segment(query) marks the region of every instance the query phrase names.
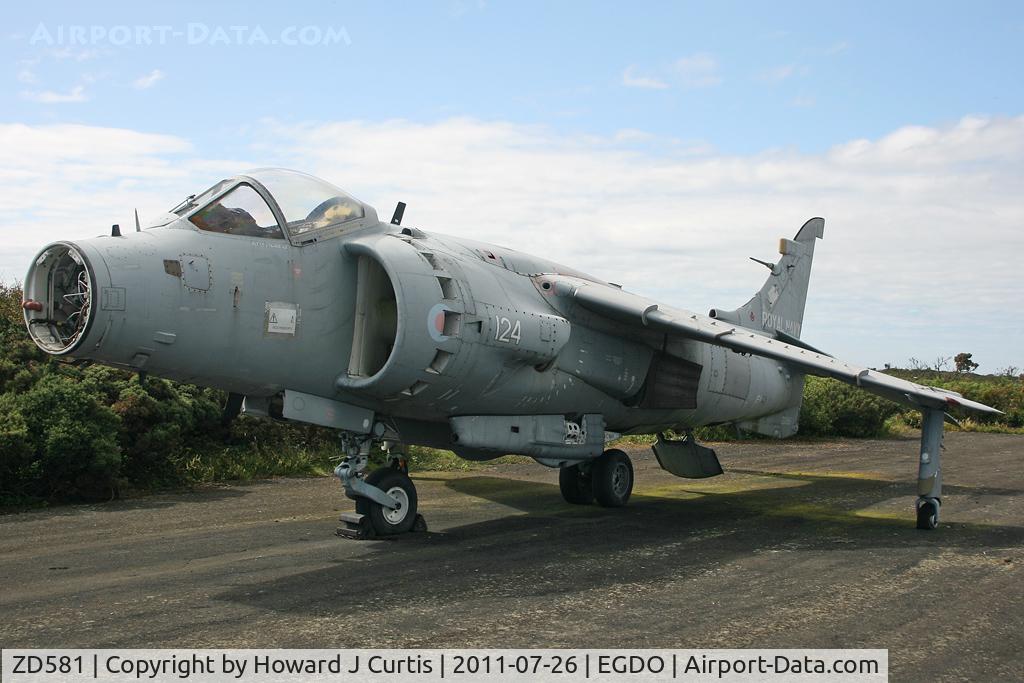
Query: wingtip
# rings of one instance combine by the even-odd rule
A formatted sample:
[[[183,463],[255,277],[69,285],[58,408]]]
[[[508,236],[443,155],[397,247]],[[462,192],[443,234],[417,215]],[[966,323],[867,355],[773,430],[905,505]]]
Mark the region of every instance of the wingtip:
[[[999,415],[1004,415],[1004,412],[990,406],[984,404],[959,397],[947,396],[946,401],[947,405],[973,411]]]

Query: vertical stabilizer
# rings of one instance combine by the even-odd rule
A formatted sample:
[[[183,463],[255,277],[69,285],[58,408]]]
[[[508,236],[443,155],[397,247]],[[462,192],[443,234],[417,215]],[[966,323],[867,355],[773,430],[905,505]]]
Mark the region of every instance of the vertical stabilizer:
[[[793,239],[781,239],[779,245],[780,260],[774,264],[757,261],[771,268],[771,273],[758,293],[743,306],[731,311],[712,308],[711,317],[722,319],[747,328],[761,331],[773,336],[786,336],[799,339],[801,330],[816,239],[823,238],[824,218],[812,218],[806,222]]]

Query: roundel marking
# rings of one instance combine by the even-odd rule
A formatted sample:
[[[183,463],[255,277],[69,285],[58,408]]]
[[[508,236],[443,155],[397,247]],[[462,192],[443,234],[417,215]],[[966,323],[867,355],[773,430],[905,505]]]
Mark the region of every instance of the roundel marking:
[[[437,304],[429,310],[427,317],[427,329],[430,336],[435,342],[442,342],[450,338],[444,334],[444,330],[446,313],[452,309],[443,304]]]

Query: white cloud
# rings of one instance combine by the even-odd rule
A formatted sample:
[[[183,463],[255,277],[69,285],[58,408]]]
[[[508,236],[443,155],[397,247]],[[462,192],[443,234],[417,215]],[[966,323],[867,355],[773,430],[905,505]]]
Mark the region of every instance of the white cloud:
[[[0,125],[0,208],[6,216],[0,250],[0,277],[20,276],[33,252],[49,240],[101,234],[114,222],[129,224],[136,205],[144,219],[222,176],[252,165],[278,164],[304,169],[333,181],[371,203],[385,219],[399,199],[409,204],[405,222],[423,229],[480,239],[547,256],[670,303],[699,311],[742,304],[763,281],[763,270],[746,261],[748,255],[771,260],[778,236],[790,236],[811,215],[826,217],[825,240],[819,244],[805,329],[807,341],[854,361],[878,364],[971,351],[986,369],[1024,364],[1024,324],[1011,315],[1020,293],[1019,261],[1024,251],[1024,118],[969,117],[944,127],[906,126],[876,140],[853,140],[816,155],[781,150],[749,155],[725,155],[706,147],[700,154],[635,130],[604,137],[559,135],[541,127],[455,118],[434,123],[342,121],[297,125],[268,122],[249,130],[251,163],[208,159],[182,138],[92,127]]]
[[[666,89],[669,87],[667,83],[654,77],[636,74],[635,66],[631,65],[624,70],[622,78],[622,84],[627,87],[631,87],[651,89]]]
[[[487,6],[485,0],[477,0],[474,2],[471,0],[450,0],[448,7],[448,15],[454,18],[460,18],[474,11],[481,12],[485,10]]]
[[[56,238],[87,238],[108,232],[111,224],[132,225],[135,206],[144,220],[166,210],[186,195],[222,176],[255,164],[247,162],[197,158],[189,142],[173,136],[144,133],[131,130],[67,124],[53,125],[0,124],[0,212],[5,216],[0,232],[0,281],[21,278],[33,253]]]
[[[636,142],[654,139],[653,135],[644,131],[636,129],[621,129],[615,132],[613,139],[615,143],[619,143]]]
[[[47,90],[41,91],[22,91],[20,94],[23,99],[34,102],[46,104],[80,103],[88,100],[82,85],[78,85],[65,92],[59,92]]]
[[[850,44],[846,41],[839,41],[826,48],[824,53],[827,55],[835,55],[843,52],[850,48]]]
[[[17,71],[16,78],[20,83],[27,84],[34,84],[39,80],[32,69],[27,66],[23,66]]]
[[[804,108],[813,106],[816,104],[816,100],[813,96],[807,95],[798,95],[790,101],[791,106]]]
[[[99,50],[93,49],[78,49],[68,46],[52,50],[48,52],[49,56],[57,60],[70,60],[80,62],[96,58],[100,55]]]
[[[697,53],[692,55],[680,58],[669,65],[660,68],[657,75],[638,73],[635,65],[628,66],[623,72],[622,84],[627,87],[654,89],[667,89],[675,85],[687,88],[703,88],[721,84],[717,62],[712,55],[705,53]]]
[[[803,76],[809,72],[807,67],[794,64],[788,64],[786,65],[780,65],[762,70],[756,75],[757,79],[765,83],[773,85],[780,83],[796,75]]]
[[[682,84],[687,87],[707,87],[721,84],[721,78],[718,73],[718,65],[716,59],[708,53],[697,53],[692,55],[678,59],[673,65],[673,69]]]
[[[148,89],[154,86],[158,82],[164,78],[164,73],[159,69],[155,69],[149,73],[133,81],[133,86],[137,89]]]

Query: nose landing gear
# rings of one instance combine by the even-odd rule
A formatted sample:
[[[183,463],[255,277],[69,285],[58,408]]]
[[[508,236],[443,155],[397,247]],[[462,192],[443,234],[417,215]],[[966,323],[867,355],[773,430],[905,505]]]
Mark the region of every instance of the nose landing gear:
[[[376,470],[366,477],[366,483],[379,489],[392,499],[394,507],[389,508],[373,500],[361,497],[356,499],[356,513],[368,517],[374,532],[379,536],[394,535],[412,530],[419,516],[417,512],[417,494],[414,484],[404,471],[387,466]]]
[[[427,526],[423,516],[418,513],[418,500],[415,486],[409,477],[406,461],[397,454],[389,453],[388,464],[364,476],[364,472],[373,439],[348,436],[342,438],[349,453],[334,471],[344,487],[346,496],[356,501],[356,513],[342,513],[340,520],[344,525],[335,532],[340,536],[362,540],[394,535],[412,531],[427,531]]]

